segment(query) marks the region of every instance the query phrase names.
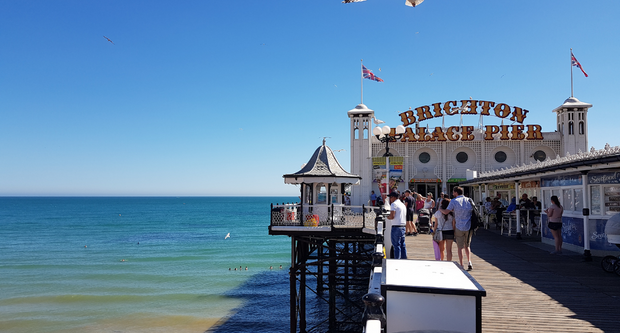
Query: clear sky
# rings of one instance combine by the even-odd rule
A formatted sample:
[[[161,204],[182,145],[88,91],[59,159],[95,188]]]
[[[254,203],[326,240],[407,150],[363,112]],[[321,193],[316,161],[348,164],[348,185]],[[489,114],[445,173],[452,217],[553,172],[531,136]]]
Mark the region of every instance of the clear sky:
[[[401,124],[398,113],[421,105],[471,98],[505,103],[530,110],[525,123],[542,125],[544,132],[556,129],[553,109],[570,97],[570,47],[590,77],[586,78],[574,67],[574,96],[593,105],[589,114],[590,145],[598,149],[608,143],[619,146],[617,113],[620,88],[620,0],[532,0],[510,1],[486,0],[426,0],[416,8],[406,7],[403,0],[373,0],[345,5],[338,0],[200,1],[128,1],[124,0],[28,1],[0,0],[0,195],[298,195],[298,187],[284,184],[282,175],[298,171],[325,138],[335,154],[345,169],[350,170],[349,111],[360,102],[360,60],[386,82],[364,81],[364,104],[375,111],[377,117],[393,127]],[[477,115],[464,118],[466,125],[477,125]],[[458,125],[458,118],[445,121]]]

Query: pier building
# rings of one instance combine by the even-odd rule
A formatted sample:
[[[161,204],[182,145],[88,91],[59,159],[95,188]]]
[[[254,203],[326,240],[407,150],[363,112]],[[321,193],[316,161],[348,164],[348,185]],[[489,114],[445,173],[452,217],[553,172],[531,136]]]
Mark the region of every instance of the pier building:
[[[362,103],[347,113],[350,120],[351,172],[362,176],[360,185],[352,190],[352,203],[357,204],[367,203],[370,192],[381,193],[394,189],[401,191],[409,189],[425,195],[430,192],[436,199],[441,192],[450,193],[453,187],[478,173],[503,169],[524,164],[535,163],[588,151],[588,112],[592,105],[571,97],[554,110],[557,126],[551,131],[544,131],[540,125],[527,123],[528,109],[497,102],[480,100],[457,100],[421,106],[401,113],[399,120],[406,130],[401,139],[390,144],[390,165],[386,166],[385,147],[373,133],[375,112]],[[478,117],[477,126],[462,125],[434,127],[425,125],[428,120],[455,116]],[[510,190],[499,187],[495,189],[503,200],[510,202]],[[484,125],[484,119],[490,117],[501,118],[502,125]],[[381,183],[390,184],[388,189]],[[503,125],[504,120],[511,125]],[[389,170],[390,180],[386,179]]]
[[[384,194],[392,190],[402,191],[409,189],[425,195],[430,192],[436,197],[442,192],[451,195],[453,186],[464,186],[465,193],[481,205],[486,197],[500,197],[505,207],[514,199],[518,202],[523,194],[539,198],[543,209],[535,214],[516,211],[511,215],[495,216],[508,235],[516,234],[519,239],[522,233],[540,233],[543,242],[550,243],[554,240],[547,226],[544,211],[550,204],[550,196],[557,195],[564,208],[562,233],[565,247],[578,251],[582,249],[587,259],[593,250],[601,254],[619,251],[615,245],[608,242],[604,231],[607,220],[620,211],[620,147],[607,146],[598,150],[588,145],[588,114],[592,105],[571,97],[549,112],[555,116],[556,128],[545,132],[540,125],[527,123],[528,110],[521,107],[489,101],[469,100],[451,101],[422,106],[400,113],[399,120],[406,130],[399,140],[391,142],[388,155],[380,137],[373,135],[373,128],[379,123],[373,110],[361,103],[349,111],[351,151],[351,172],[361,175],[360,185],[351,189],[352,204],[368,203],[370,191]],[[479,117],[477,126],[444,126],[431,128],[424,124],[427,120],[462,115]],[[484,119],[495,116],[503,121],[501,125],[484,125]]]

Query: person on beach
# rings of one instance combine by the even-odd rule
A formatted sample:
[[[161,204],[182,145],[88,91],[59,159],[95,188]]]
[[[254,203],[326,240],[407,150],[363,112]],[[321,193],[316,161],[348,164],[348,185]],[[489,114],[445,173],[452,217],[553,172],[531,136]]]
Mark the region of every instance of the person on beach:
[[[405,244],[406,209],[405,205],[399,200],[399,195],[396,191],[389,194],[390,208],[390,214],[388,218],[391,222],[391,241],[394,252],[394,259],[407,259],[407,252]]]
[[[473,233],[470,229],[471,223],[471,216],[473,208],[470,202],[470,199],[463,195],[463,188],[457,185],[453,190],[454,199],[452,199],[446,209],[440,208],[441,213],[448,215],[450,212],[454,212],[455,220],[454,238],[457,244],[459,261],[462,268],[463,266],[463,250],[467,258],[468,264],[467,270],[472,270],[473,268],[470,255],[471,251],[470,246],[471,240]]]
[[[548,227],[553,235],[555,246],[555,250],[550,253],[553,254],[562,254],[562,247],[563,241],[561,232],[562,224],[563,207],[561,205],[557,196],[553,195],[555,196],[551,196],[551,205],[544,211],[547,215],[548,221]]]
[[[405,191],[405,195],[404,203],[406,207],[406,236],[412,235],[416,237],[418,233],[413,221],[414,219],[414,214],[415,202],[411,190],[407,189]]]
[[[444,260],[444,249],[446,252],[446,257],[447,261],[452,261],[452,246],[454,239],[454,234],[455,224],[454,213],[444,214],[439,210],[433,214],[433,224],[432,229],[436,231],[441,230],[443,236],[443,240],[438,243],[440,251],[440,260]],[[447,209],[451,200],[449,199],[443,199],[440,208]]]

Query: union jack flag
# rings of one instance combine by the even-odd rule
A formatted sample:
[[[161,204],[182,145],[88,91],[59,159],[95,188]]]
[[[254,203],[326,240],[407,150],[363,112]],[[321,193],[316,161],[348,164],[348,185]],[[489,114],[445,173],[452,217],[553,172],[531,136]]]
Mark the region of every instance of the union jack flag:
[[[586,77],[588,77],[588,75],[584,70],[581,65],[574,56],[571,50],[571,62],[572,66],[578,67],[582,72],[585,76]]]
[[[363,65],[362,66],[363,78],[364,78],[372,80],[379,82],[384,82],[384,80],[374,75],[372,71],[368,69]]]

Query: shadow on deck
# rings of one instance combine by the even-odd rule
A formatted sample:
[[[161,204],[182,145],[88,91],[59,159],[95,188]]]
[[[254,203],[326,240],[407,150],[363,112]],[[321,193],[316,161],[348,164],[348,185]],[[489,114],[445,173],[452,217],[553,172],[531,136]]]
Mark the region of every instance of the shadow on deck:
[[[620,307],[620,276],[602,271],[600,263],[602,258],[594,257],[592,262],[585,262],[581,253],[565,251],[563,255],[551,255],[552,246],[541,243],[539,237],[533,236],[518,240],[514,237],[502,236],[492,230],[479,230],[473,239],[471,248],[473,255],[472,260],[474,268],[470,273],[487,290],[487,296],[482,300],[483,318],[483,331],[492,332],[605,332],[620,331],[620,324],[617,318],[617,312]],[[408,249],[414,259],[430,259],[434,258],[430,235],[421,235],[417,237],[407,237]],[[453,248],[454,260],[458,260],[456,244]]]

